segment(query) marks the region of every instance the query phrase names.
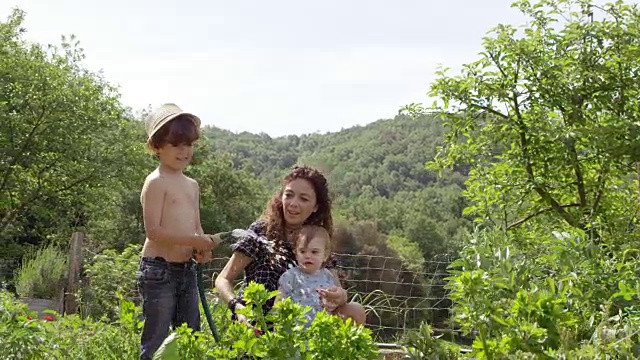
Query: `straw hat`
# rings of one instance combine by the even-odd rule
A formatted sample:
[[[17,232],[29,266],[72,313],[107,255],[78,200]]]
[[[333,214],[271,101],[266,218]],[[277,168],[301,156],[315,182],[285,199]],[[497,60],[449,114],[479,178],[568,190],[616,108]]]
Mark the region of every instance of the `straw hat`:
[[[201,121],[198,117],[190,113],[185,112],[175,104],[171,103],[166,103],[152,111],[145,120],[145,129],[149,139],[161,128],[170,121],[181,115],[188,117],[192,121],[193,121],[197,128],[200,128]]]

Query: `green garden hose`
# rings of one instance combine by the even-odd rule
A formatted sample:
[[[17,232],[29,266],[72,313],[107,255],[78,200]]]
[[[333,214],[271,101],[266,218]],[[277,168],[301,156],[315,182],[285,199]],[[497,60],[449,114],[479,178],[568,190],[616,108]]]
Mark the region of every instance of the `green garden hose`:
[[[220,342],[220,338],[218,333],[217,328],[213,320],[211,312],[207,302],[205,290],[204,285],[204,279],[203,274],[202,265],[196,262],[196,266],[197,284],[200,299],[207,322],[214,338],[216,342]]]
[[[209,307],[207,302],[204,283],[202,264],[197,263],[196,259],[193,259],[196,267],[197,283],[198,291],[200,299],[207,322],[214,338],[216,342],[220,342],[220,338]],[[231,241],[235,238],[239,237],[245,232],[239,228],[233,231],[218,233],[212,236],[212,240],[219,245],[225,242]]]

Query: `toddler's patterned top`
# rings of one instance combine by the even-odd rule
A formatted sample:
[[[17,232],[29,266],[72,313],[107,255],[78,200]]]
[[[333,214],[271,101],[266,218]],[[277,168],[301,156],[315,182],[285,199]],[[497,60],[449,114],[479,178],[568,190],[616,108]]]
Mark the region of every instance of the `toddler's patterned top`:
[[[291,297],[292,301],[301,305],[312,307],[305,315],[307,322],[304,326],[308,326],[315,318],[317,313],[323,310],[322,301],[319,294],[316,290],[321,289],[325,289],[330,286],[335,284],[334,279],[330,271],[325,268],[321,268],[313,274],[306,273],[298,267],[293,267],[285,272],[279,279],[279,289],[283,298]]]

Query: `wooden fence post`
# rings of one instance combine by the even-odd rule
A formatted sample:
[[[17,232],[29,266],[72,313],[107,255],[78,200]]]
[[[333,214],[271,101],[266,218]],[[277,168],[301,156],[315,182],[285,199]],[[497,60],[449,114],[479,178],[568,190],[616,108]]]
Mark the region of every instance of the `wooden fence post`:
[[[64,313],[69,314],[77,313],[78,307],[76,299],[76,293],[79,288],[79,284],[81,272],[82,260],[83,260],[82,253],[83,245],[85,234],[82,232],[74,232],[71,237],[68,265],[69,265],[68,282],[65,293],[64,300]]]

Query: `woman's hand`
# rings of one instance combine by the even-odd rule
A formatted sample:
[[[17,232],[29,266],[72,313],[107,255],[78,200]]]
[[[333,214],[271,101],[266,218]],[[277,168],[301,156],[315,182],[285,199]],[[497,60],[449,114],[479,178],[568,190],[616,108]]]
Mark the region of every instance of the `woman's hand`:
[[[334,285],[324,289],[319,289],[317,290],[321,298],[324,307],[328,312],[332,312],[339,307],[347,303],[348,300],[347,291],[339,286]]]
[[[234,311],[234,313],[238,322],[242,323],[250,327],[252,327],[245,315],[243,315],[237,312],[238,310],[246,308],[245,307],[245,306],[239,303],[235,306]]]
[[[236,317],[236,321],[237,321],[252,329],[253,329],[255,336],[259,336],[263,335],[264,331],[251,324],[245,316],[241,314],[237,313],[237,310],[243,309],[246,307],[245,306],[241,304],[237,304],[235,307],[234,312]]]

